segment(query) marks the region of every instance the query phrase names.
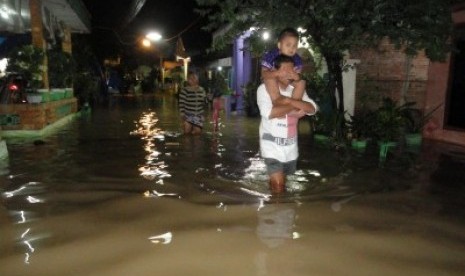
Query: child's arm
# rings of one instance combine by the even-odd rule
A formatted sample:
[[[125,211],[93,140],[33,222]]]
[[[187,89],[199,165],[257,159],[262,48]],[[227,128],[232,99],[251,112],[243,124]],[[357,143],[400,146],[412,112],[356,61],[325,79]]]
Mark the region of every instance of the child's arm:
[[[299,118],[300,118],[308,114],[304,112],[306,111],[301,110],[297,110],[295,109],[293,110],[286,115],[294,117]]]
[[[292,78],[294,80],[292,84],[293,87],[294,85],[294,88],[292,96],[293,99],[301,100],[305,91],[306,86],[306,82],[305,80],[301,78],[301,74],[303,66],[302,60],[300,56],[298,54],[294,57],[295,65],[294,70]]]
[[[294,86],[293,95],[292,93],[292,98],[295,99],[299,100],[302,99],[303,95],[305,90],[306,84],[305,80],[301,79],[297,80],[299,81],[295,81],[291,84]]]
[[[268,79],[276,79],[278,76],[278,71],[267,68],[262,66],[261,69],[261,77],[263,80]]]
[[[301,100],[302,99],[306,84],[305,80],[301,79],[301,75],[300,74],[301,70],[294,70],[293,72],[288,75],[288,76],[292,81],[291,85],[294,87],[293,93],[292,94],[292,98],[297,100]]]

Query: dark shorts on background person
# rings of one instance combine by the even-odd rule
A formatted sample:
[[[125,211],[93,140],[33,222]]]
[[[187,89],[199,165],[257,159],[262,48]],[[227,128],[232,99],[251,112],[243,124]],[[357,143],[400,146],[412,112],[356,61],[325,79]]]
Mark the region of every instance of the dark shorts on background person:
[[[186,114],[185,119],[185,121],[189,122],[189,123],[198,127],[203,128],[204,118],[203,116],[199,115]]]
[[[287,175],[294,174],[296,170],[296,168],[297,160],[290,161],[288,162],[281,162],[275,159],[269,158],[264,158],[268,175],[270,175],[277,172],[282,172]]]

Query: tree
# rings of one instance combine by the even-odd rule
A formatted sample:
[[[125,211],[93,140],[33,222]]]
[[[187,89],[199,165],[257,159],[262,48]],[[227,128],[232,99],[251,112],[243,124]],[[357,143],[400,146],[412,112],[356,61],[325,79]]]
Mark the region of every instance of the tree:
[[[29,83],[32,88],[34,89],[43,87],[43,81],[42,77],[44,70],[43,66],[44,52],[41,48],[36,47],[32,45],[24,45],[13,49],[8,56],[9,64],[8,62],[7,72],[15,72],[23,74],[26,79]]]
[[[50,87],[55,88],[60,88],[71,87],[73,75],[75,70],[75,66],[74,61],[71,54],[64,52],[60,49],[51,49],[47,51],[48,64],[49,76],[49,81]]]
[[[210,31],[221,28],[227,30],[225,34],[213,41],[213,49],[222,48],[240,34],[254,28],[250,41],[251,45],[250,49],[262,49],[253,43],[260,43],[258,38],[264,29],[280,31],[284,27],[300,27],[307,30],[303,34],[312,47],[318,51],[326,61],[328,67],[329,89],[334,107],[340,112],[344,112],[342,76],[344,68],[344,54],[353,47],[376,47],[381,39],[388,38],[398,48],[404,49],[407,55],[413,56],[423,49],[431,60],[440,60],[444,59],[449,48],[449,39],[452,29],[450,6],[456,0],[275,0],[196,0],[200,7],[199,13],[208,16],[209,23],[205,28]],[[336,96],[339,100],[337,105]]]
[[[73,51],[72,55],[75,63],[75,68],[73,78],[74,95],[78,99],[79,107],[81,107],[87,103],[93,104],[97,97],[104,82],[104,76],[103,71],[96,56],[91,47],[87,36],[80,34],[74,34],[72,38],[73,46]]]

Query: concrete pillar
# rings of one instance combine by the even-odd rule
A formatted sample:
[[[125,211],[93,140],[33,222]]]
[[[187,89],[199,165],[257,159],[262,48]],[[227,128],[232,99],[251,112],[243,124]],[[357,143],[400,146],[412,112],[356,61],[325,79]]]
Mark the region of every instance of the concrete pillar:
[[[243,87],[250,81],[251,75],[252,62],[250,53],[244,49],[244,43],[245,39],[249,36],[249,33],[245,34],[246,35],[241,36],[234,41],[233,50],[233,57],[232,61],[233,73],[233,83],[232,87],[236,94],[236,110],[240,113],[244,112],[244,107],[243,94],[244,96]]]
[[[235,39],[233,46],[233,53],[232,66],[234,71],[233,72],[234,76],[232,84],[232,88],[234,91],[238,91],[243,80],[243,54],[242,50],[244,45],[243,44],[243,40],[240,36],[239,38]]]
[[[46,44],[43,33],[42,9],[42,0],[30,0],[29,3],[30,14],[31,22],[31,26],[32,44],[37,47],[43,49],[46,54]],[[43,65],[44,69],[42,79],[43,77],[43,84],[45,88],[49,88],[48,69],[48,64],[46,55],[44,55]]]
[[[238,89],[237,93],[238,93],[236,105],[236,110],[239,112],[243,112],[245,108],[244,103],[244,88],[250,80],[251,79],[252,69],[252,59],[251,55],[249,51],[242,51],[243,55],[243,76],[242,83],[240,83]]]
[[[183,58],[183,62],[184,76],[184,80],[187,81],[188,73],[188,64],[190,60],[190,58]]]

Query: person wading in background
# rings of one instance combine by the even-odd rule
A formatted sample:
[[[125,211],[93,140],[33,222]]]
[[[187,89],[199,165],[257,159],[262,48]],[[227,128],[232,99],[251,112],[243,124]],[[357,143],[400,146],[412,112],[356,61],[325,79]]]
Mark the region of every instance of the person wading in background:
[[[184,134],[200,134],[202,131],[204,120],[204,111],[206,99],[206,93],[203,87],[199,86],[199,79],[197,74],[193,72],[189,72],[187,79],[187,85],[180,90],[179,97],[179,109],[182,121],[183,121],[183,130]]]

